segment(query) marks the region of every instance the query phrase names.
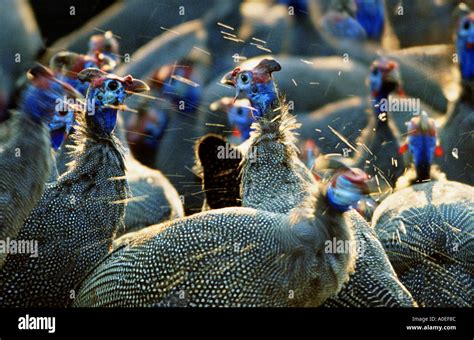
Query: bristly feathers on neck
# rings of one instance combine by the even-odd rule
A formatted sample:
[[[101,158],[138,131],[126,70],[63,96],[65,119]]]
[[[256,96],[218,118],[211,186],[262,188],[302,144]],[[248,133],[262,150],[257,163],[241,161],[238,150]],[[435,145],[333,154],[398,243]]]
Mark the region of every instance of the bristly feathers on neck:
[[[310,174],[304,173],[303,167],[297,156],[298,150],[295,144],[296,138],[293,131],[300,126],[293,115],[288,113],[288,109],[284,99],[280,99],[280,106],[272,110],[267,110],[267,113],[253,124],[254,131],[250,134],[250,146],[241,164],[241,194],[243,205],[264,210],[284,213],[301,204],[309,194],[308,186],[314,185]]]
[[[125,151],[120,141],[113,132],[108,135],[98,134],[95,128],[91,128],[90,124],[91,124],[90,120],[86,118],[87,113],[83,113],[76,117],[75,133],[70,136],[73,141],[73,145],[69,145],[65,146],[69,149],[70,158],[74,160],[68,164],[68,170],[73,169],[76,165],[79,158],[86,150],[96,146],[100,149],[96,150],[102,154],[102,146],[107,146],[117,152],[117,158],[120,162],[121,169],[125,170],[126,166],[124,160]]]

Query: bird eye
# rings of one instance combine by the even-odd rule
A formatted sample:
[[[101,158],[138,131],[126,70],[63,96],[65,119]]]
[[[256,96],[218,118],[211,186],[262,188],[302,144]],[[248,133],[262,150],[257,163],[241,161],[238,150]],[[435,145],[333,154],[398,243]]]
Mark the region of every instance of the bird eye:
[[[107,86],[108,89],[112,91],[114,91],[118,88],[118,84],[117,81],[113,80],[114,81],[109,82]]]
[[[98,94],[97,97],[98,100],[102,100],[103,99],[103,95],[102,94]]]
[[[248,83],[249,79],[249,78],[247,74],[244,73],[240,75],[240,77],[241,81],[245,84],[246,83]]]
[[[242,116],[243,112],[242,108],[238,108],[237,110],[237,114],[240,116]]]
[[[57,113],[61,116],[66,116],[68,113],[68,111],[60,111]]]
[[[378,75],[379,70],[376,68],[375,67],[372,71],[372,75],[376,76],[377,75]]]
[[[466,31],[467,30],[470,28],[470,21],[465,21],[463,25],[463,27]]]

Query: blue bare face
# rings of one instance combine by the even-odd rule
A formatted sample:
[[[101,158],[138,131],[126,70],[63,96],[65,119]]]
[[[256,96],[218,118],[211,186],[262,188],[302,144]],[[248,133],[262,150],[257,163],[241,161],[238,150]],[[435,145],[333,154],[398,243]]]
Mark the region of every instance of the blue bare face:
[[[66,103],[69,101],[67,92],[63,86],[56,81],[48,80],[48,88],[39,88],[31,84],[25,92],[22,105],[22,110],[31,116],[35,121],[43,121],[47,123],[50,130],[50,134],[52,147],[56,150],[60,148],[67,136],[74,122],[74,110]]]
[[[181,111],[188,113],[192,113],[196,111],[200,104],[202,93],[202,87],[192,82],[188,82],[176,79],[167,79],[163,85],[163,95],[167,98]],[[177,68],[172,75],[187,79],[191,76],[191,72],[184,68]]]
[[[74,123],[74,111],[72,108],[68,108],[63,111],[56,111],[52,119],[49,123],[48,126],[50,130],[50,134],[52,146],[54,150],[58,150],[62,145],[70,132],[72,127]]]
[[[87,113],[91,115],[94,122],[101,130],[107,134],[111,133],[115,127],[116,123],[118,106],[123,104],[126,96],[126,92],[124,87],[120,81],[113,79],[105,79],[101,86],[90,89],[95,109],[93,113],[89,112]]]
[[[474,78],[474,19],[471,15],[467,16],[462,19],[458,28],[456,45],[457,51],[459,58],[460,67],[462,76],[466,80]]]
[[[250,108],[247,107],[234,105],[228,112],[228,119],[231,126],[235,126],[241,134],[242,142],[250,137],[251,125],[254,121],[253,115]]]
[[[254,78],[254,74],[250,71],[243,71],[237,76],[236,85],[237,96],[245,96],[250,102],[252,107],[256,109],[253,114],[257,118],[261,118],[267,110],[277,99],[277,94],[275,86],[273,82],[270,78],[266,81],[262,82],[257,82]]]
[[[384,5],[382,0],[356,0],[356,4],[357,8],[356,13],[356,19],[366,32],[369,39],[379,40],[383,34],[384,26],[385,15],[384,10]]]
[[[350,180],[344,175],[341,175],[336,177],[333,181],[333,185],[330,185],[327,190],[327,198],[330,205],[335,209],[342,212],[349,210],[353,208],[357,207],[357,203],[365,196],[363,191],[359,185]]]
[[[370,92],[373,93],[380,93],[381,89],[382,89],[383,79],[383,75],[382,71],[378,68],[372,68],[370,72],[369,76],[368,76]]]

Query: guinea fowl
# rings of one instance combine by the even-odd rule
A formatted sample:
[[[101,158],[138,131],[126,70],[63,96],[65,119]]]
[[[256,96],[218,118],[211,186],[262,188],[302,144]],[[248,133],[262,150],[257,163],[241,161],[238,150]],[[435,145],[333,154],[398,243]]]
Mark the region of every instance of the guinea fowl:
[[[223,80],[228,84],[236,87],[237,93],[244,93],[251,103],[256,120],[255,131],[249,141],[249,146],[242,165],[241,197],[243,206],[275,212],[287,212],[296,207],[307,199],[307,189],[314,179],[305,177],[308,171],[296,156],[295,137],[292,131],[296,127],[294,119],[286,113],[286,109],[278,99],[278,94],[270,73],[279,69],[280,65],[274,61],[263,60],[257,67],[249,71],[238,68],[226,75]],[[374,232],[358,213],[352,211],[349,215],[353,222],[355,241],[358,246],[355,271],[339,293],[325,302],[324,306],[413,306],[414,302],[409,293],[398,280]],[[335,203],[340,197],[332,193],[330,188],[328,194],[329,200]]]
[[[293,130],[299,126],[294,117],[290,115],[283,98],[279,98],[279,94],[272,76],[273,72],[281,70],[281,65],[274,60],[263,59],[257,66],[250,70],[244,70],[237,68],[226,74],[222,80],[224,84],[236,87],[236,97],[243,95],[249,100],[256,122],[253,127],[255,131],[251,136],[244,151],[241,173],[242,177],[241,190],[242,206],[279,213],[287,213],[307,199],[310,186],[315,184],[315,180],[312,174],[297,157],[298,152],[294,144],[296,139]]]
[[[435,123],[425,113],[412,119],[408,127],[408,141],[401,151],[410,150],[414,161],[414,166],[397,184],[397,191],[382,202],[375,211],[372,223],[400,279],[410,291],[421,306],[430,307],[472,307],[474,300],[474,281],[472,264],[474,225],[474,191],[472,187],[445,179],[443,174],[432,166],[433,156],[441,154]]]
[[[359,154],[352,160],[354,167],[366,167],[371,175],[383,172],[393,186],[398,177],[403,174],[404,169],[403,160],[398,154],[399,145],[398,140],[398,128],[391,122],[392,118],[401,127],[404,123],[416,111],[400,111],[388,114],[388,103],[389,96],[395,92],[402,92],[400,76],[397,63],[383,58],[373,62],[368,79],[371,94],[370,103],[360,98],[353,98],[329,105],[308,115],[301,115],[300,121],[303,123],[300,134],[303,141],[312,141],[322,153],[333,153],[344,148],[353,151],[339,138],[340,133],[350,141],[357,139],[358,151],[351,143],[351,147]],[[238,129],[240,136],[248,136],[253,119],[249,117],[251,109],[246,105],[231,106],[229,99],[220,99],[222,100],[213,104],[214,108],[224,109],[238,118]],[[339,131],[338,136],[331,131]],[[315,136],[320,137],[315,143]]]
[[[15,238],[25,220],[40,198],[53,164],[50,148],[51,144],[59,139],[54,136],[55,128],[51,133],[51,141],[48,125],[54,115],[54,110],[57,104],[56,99],[60,99],[67,94],[74,94],[74,90],[70,87],[55,79],[49,71],[41,66],[36,66],[27,73],[31,83],[23,95],[22,104],[19,112],[15,113],[10,120],[0,126],[0,147],[1,151],[0,164],[0,171],[2,175],[0,179],[0,240],[5,241],[9,238]],[[6,250],[0,251],[0,268],[2,268],[7,255]]]
[[[397,38],[391,30],[391,26],[387,23],[384,28],[384,34],[381,45],[374,41],[367,41],[363,25],[357,21],[357,13],[362,13],[371,24],[371,28],[375,28],[375,20],[369,18],[372,16],[367,7],[377,7],[374,0],[363,0],[359,2],[352,0],[333,0],[329,2],[328,13],[324,14],[324,2],[312,1],[310,7],[312,13],[311,17],[327,42],[334,50],[334,54],[369,65],[382,54],[394,59],[398,62],[405,79],[405,91],[409,96],[418,98],[440,112],[445,112],[448,105],[446,94],[435,73],[418,64],[414,64],[407,60],[405,53],[401,56],[398,50]]]
[[[399,145],[399,134],[397,125],[402,126],[404,121],[410,118],[419,108],[413,106],[413,112],[401,110],[404,105],[397,104],[396,112],[391,112],[390,99],[401,100],[392,96],[395,93],[403,93],[401,76],[397,63],[390,59],[380,58],[372,63],[367,80],[371,92],[370,101],[364,101],[359,98],[353,98],[337,103],[331,104],[322,109],[300,118],[303,126],[300,133],[302,140],[313,139],[322,154],[341,152],[344,148],[351,152],[355,151],[355,155],[350,161],[352,166],[362,168],[372,176],[379,175],[387,179],[393,187],[398,177],[404,173],[404,160],[398,153]],[[356,146],[351,145],[355,139]],[[340,138],[341,134],[346,138]]]
[[[97,53],[104,55],[112,60],[117,64],[120,64],[119,44],[112,31],[108,31],[102,34],[97,34],[90,37],[89,42],[89,48],[87,54],[92,57],[97,57]]]
[[[130,153],[126,151],[125,160],[127,169],[126,176],[132,195],[126,207],[125,222],[125,227],[118,230],[118,235],[170,219],[184,216],[184,213],[181,200],[176,190],[161,172],[145,166],[136,160]],[[109,31],[102,35],[95,35],[91,37],[88,55],[82,55],[70,52],[62,52],[54,57],[51,64],[61,71],[73,84],[77,85],[77,73],[90,62],[99,67],[104,71],[115,67],[115,63],[111,58],[117,55],[118,49],[116,41]],[[70,154],[65,150],[71,146],[67,145],[57,157],[57,167],[60,174],[66,171],[66,164],[71,161]],[[123,121],[118,117],[116,134],[124,148],[128,149],[129,145],[125,137]],[[78,88],[85,87],[82,83]],[[68,144],[73,144],[72,138]]]
[[[338,195],[345,193],[337,206],[327,199],[325,186],[321,185],[302,206],[286,214],[281,214],[248,208],[236,207],[207,211],[177,220],[140,230],[126,240],[98,265],[85,279],[80,286],[74,303],[75,307],[109,306],[140,307],[180,306],[247,307],[319,306],[330,296],[338,292],[352,270],[354,256],[352,247],[346,252],[325,252],[323,248],[326,240],[336,240],[351,243],[353,222],[345,212],[355,200],[359,199],[365,190],[366,174],[356,170],[347,170],[336,175],[329,187]]]
[[[17,237],[21,239],[38,241],[38,256],[34,257],[24,254],[8,256],[0,277],[0,305],[29,307],[34,306],[66,306],[70,304],[75,284],[104,256],[108,253],[114,235],[123,222],[125,210],[125,203],[128,196],[128,186],[125,176],[125,164],[120,143],[113,135],[118,109],[128,94],[149,89],[146,84],[129,76],[123,78],[90,68],[79,72],[78,80],[90,82],[87,94],[87,111],[79,119],[79,124],[73,136],[77,147],[72,152],[73,162],[69,164],[69,169],[54,183],[46,188],[39,202],[26,221]]]
[[[228,131],[231,133],[228,137],[229,141],[234,144],[240,144],[247,140],[250,136],[251,131],[253,131],[251,124],[255,121],[250,103],[247,99],[236,99],[229,97],[225,97],[209,105],[212,111],[221,111],[226,112],[228,124],[232,130]]]
[[[206,203],[211,209],[219,206],[224,202],[238,202],[242,199],[242,205],[262,210],[284,213],[301,204],[307,197],[309,185],[316,185],[313,175],[298,159],[293,130],[299,126],[289,112],[284,100],[279,96],[271,73],[281,70],[281,65],[274,60],[264,59],[251,70],[235,69],[224,76],[222,83],[236,88],[237,96],[243,95],[249,99],[251,114],[256,123],[251,127],[257,131],[252,133],[250,139],[236,148],[213,134],[202,138],[196,143],[197,169],[203,180],[203,189],[206,195]],[[232,189],[241,186],[240,196],[232,198],[232,194],[237,193]],[[239,173],[242,173],[242,184],[239,180]],[[278,181],[283,185],[273,185]],[[222,153],[219,149],[227,151]]]
[[[54,71],[57,77],[69,84],[84,95],[85,95],[89,84],[81,82],[78,78],[79,72],[87,68],[97,68],[109,73],[115,68],[116,64],[114,60],[98,52],[93,55],[84,55],[72,52],[65,51],[55,54],[50,61],[50,66]]]
[[[474,41],[474,13],[472,13],[462,18],[460,21],[457,33],[456,48],[459,59],[459,65],[462,78],[461,85],[461,92],[459,98],[448,112],[444,118],[440,125],[440,137],[443,147],[448,151],[444,157],[440,158],[440,166],[450,180],[462,182],[470,185],[474,185],[474,91],[474,50],[471,48]]]

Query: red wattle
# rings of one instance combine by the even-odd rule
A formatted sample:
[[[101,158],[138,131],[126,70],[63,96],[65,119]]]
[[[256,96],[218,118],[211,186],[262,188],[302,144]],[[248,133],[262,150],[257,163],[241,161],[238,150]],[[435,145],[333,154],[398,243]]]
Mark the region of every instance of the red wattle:
[[[406,144],[401,145],[399,149],[399,154],[401,154],[405,153],[408,149],[408,144],[404,143]]]
[[[436,146],[435,151],[435,155],[436,157],[440,157],[443,156],[444,151],[443,150],[441,146]]]
[[[239,130],[235,127],[234,128],[232,132],[232,135],[236,137],[239,137],[240,139],[241,135],[241,134]]]

